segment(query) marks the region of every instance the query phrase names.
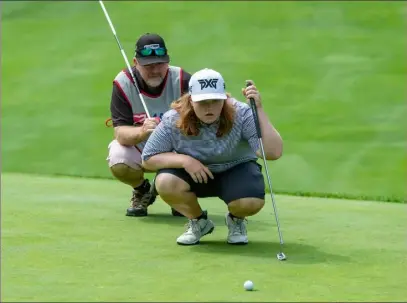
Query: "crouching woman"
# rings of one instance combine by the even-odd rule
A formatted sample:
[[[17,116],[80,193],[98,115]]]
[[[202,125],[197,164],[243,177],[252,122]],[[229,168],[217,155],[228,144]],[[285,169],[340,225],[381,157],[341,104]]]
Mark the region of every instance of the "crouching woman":
[[[203,69],[192,76],[189,83],[189,93],[184,95],[180,99],[173,102],[171,110],[165,113],[161,122],[152,134],[144,147],[142,155],[143,165],[146,169],[157,172],[155,187],[158,193],[164,201],[189,219],[187,231],[177,238],[177,243],[183,245],[191,245],[199,243],[200,239],[214,230],[214,224],[208,217],[207,212],[203,212],[196,198],[217,197],[226,203],[228,210],[225,217],[228,229],[227,244],[248,244],[245,218],[257,214],[265,204],[265,184],[260,166],[256,158],[261,157],[254,119],[250,106],[231,97],[225,90],[224,78],[218,72],[208,69]],[[276,160],[282,156],[282,139],[267,117],[262,107],[260,94],[251,81],[251,85],[242,90],[247,100],[253,98],[256,103],[265,152],[267,160]]]

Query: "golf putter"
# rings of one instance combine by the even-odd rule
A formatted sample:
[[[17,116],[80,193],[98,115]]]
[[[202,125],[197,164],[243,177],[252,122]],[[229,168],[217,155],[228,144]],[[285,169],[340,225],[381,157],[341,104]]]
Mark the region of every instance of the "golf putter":
[[[259,120],[258,113],[255,101],[253,98],[250,98],[250,104],[253,114],[254,121],[256,126],[257,135],[259,140],[259,144],[261,149],[264,165],[267,179],[270,191],[271,198],[278,230],[280,245],[280,251],[277,255],[277,259],[281,261],[286,261],[286,256],[283,252],[283,239],[282,234],[280,230],[280,225],[276,205],[274,198],[272,187],[271,179],[268,170],[263,143]],[[252,81],[246,80],[246,87],[253,85]]]

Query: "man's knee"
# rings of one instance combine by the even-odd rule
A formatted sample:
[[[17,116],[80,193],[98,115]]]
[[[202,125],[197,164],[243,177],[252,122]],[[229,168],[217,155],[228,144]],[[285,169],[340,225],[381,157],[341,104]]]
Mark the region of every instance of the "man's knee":
[[[109,145],[109,154],[107,158],[109,165],[109,167],[119,171],[118,173],[126,169],[123,165],[118,165],[123,163],[134,170],[142,170],[141,161],[141,155],[139,150],[133,146],[124,146],[120,144],[117,140],[113,140]],[[115,168],[112,167],[115,166]]]
[[[190,187],[189,184],[180,178],[172,174],[168,173],[162,173],[157,175],[155,182],[156,189],[160,196],[167,195],[174,195],[189,191]]]
[[[256,198],[240,198],[242,199],[235,200],[229,203],[228,206],[229,210],[234,214],[234,213],[238,213],[245,216],[249,216],[253,215],[257,213],[263,208],[265,204],[265,200],[264,199]]]
[[[134,176],[138,175],[142,176],[143,175],[143,171],[141,169],[137,170],[131,167],[124,163],[119,163],[111,166],[110,169],[113,175],[117,178],[122,179],[120,178],[125,178],[132,175]]]

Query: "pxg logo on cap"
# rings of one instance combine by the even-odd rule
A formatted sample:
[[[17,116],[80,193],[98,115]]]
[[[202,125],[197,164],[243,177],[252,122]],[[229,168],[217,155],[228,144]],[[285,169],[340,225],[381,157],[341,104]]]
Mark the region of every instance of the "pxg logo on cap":
[[[201,86],[201,90],[205,89],[203,88],[208,88],[208,87],[216,89],[217,87],[217,85],[218,79],[199,79],[198,82],[199,82]]]
[[[226,100],[227,96],[225,90],[225,83],[223,78],[221,74],[211,69],[205,68],[193,74],[189,82],[189,92],[191,96],[192,101],[195,102],[207,100]]]

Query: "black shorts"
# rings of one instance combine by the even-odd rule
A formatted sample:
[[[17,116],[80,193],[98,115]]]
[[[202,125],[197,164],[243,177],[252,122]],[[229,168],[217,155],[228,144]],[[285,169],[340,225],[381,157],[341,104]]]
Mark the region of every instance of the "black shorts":
[[[157,172],[157,175],[161,173],[168,173],[176,176],[188,183],[190,186],[190,191],[195,193],[197,197],[203,198],[208,197],[217,197],[224,201],[227,204],[235,200],[243,198],[254,198],[265,199],[265,189],[264,178],[261,171],[261,165],[254,161],[239,164],[226,171],[219,173],[213,173],[214,179],[208,178],[208,183],[195,183],[192,178],[184,169],[174,168],[162,169]]]

